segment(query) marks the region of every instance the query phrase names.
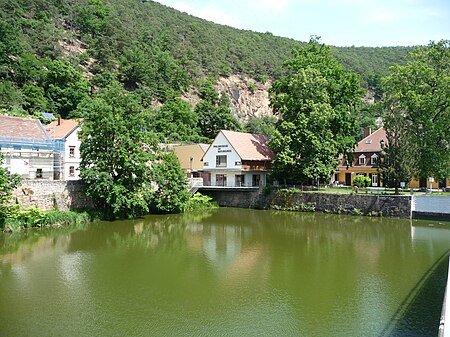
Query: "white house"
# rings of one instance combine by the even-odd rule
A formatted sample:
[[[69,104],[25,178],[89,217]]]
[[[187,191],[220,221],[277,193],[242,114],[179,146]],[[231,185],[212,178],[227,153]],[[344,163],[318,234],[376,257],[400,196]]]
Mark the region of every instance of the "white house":
[[[271,168],[271,162],[273,158],[273,153],[267,145],[269,137],[255,134],[221,130],[207,150],[203,157],[203,174],[204,186],[239,187],[254,187],[265,186],[267,179],[267,175]]]
[[[40,121],[36,119],[15,117],[0,115],[0,150],[5,160],[0,164],[4,167],[12,174],[18,174],[24,179],[47,179],[52,180],[54,177],[54,158],[55,154],[62,149],[62,142],[50,138]]]
[[[61,140],[64,144],[64,148],[59,154],[55,154],[55,179],[70,180],[79,180],[79,168],[81,160],[80,153],[80,148],[81,142],[79,139],[78,134],[81,130],[80,123],[74,120],[67,120],[59,119],[47,125],[46,129],[49,135],[52,139]]]

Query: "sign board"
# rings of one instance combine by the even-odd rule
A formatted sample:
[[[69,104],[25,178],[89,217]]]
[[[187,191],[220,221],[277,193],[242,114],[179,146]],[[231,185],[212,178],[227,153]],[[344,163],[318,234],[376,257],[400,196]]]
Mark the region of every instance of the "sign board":
[[[401,188],[405,188],[406,184],[405,182],[400,182],[400,184]]]
[[[434,182],[434,178],[433,177],[429,177],[429,182],[432,183]]]

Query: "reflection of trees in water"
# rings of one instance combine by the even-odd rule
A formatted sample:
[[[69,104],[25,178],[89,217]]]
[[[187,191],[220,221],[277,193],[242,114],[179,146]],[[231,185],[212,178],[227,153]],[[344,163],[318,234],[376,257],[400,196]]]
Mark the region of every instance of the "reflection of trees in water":
[[[16,261],[22,261],[36,254],[44,253],[42,251],[58,248],[61,244],[65,246],[65,244],[70,242],[72,233],[86,229],[89,224],[82,223],[84,224],[71,225],[66,227],[56,228],[44,228],[40,229],[34,228],[15,233],[0,233],[0,262],[4,262],[11,258]],[[36,249],[36,253],[32,251]]]
[[[199,225],[204,218],[210,217],[214,210],[203,210],[200,212],[196,212],[174,215],[151,216],[138,220],[133,220],[133,230],[125,234],[124,233],[114,232],[107,242],[108,246],[113,246],[118,249],[142,249],[146,250],[153,249],[168,249],[172,247],[181,247],[186,245],[186,235],[187,229]]]

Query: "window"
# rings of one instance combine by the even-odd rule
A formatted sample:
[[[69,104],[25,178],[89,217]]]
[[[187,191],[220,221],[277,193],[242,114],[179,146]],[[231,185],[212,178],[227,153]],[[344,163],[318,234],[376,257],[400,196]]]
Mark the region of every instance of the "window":
[[[365,155],[361,155],[359,158],[359,162],[358,160],[359,165],[365,165],[365,159],[366,159]]]
[[[70,166],[69,169],[69,175],[70,177],[74,177],[75,175],[75,168],[74,166]]]
[[[225,155],[219,155],[217,156],[216,157],[216,167],[226,167],[227,165],[227,156]]]
[[[69,146],[69,156],[70,158],[74,158],[75,156],[75,146]]]
[[[226,186],[227,184],[227,182],[226,175],[221,174],[217,174],[216,177],[216,186]]]
[[[260,184],[261,176],[258,174],[256,174],[252,176],[252,186],[259,186]]]
[[[36,172],[36,178],[43,178],[43,173],[42,169],[37,169]]]
[[[378,186],[378,176],[377,174],[373,174],[372,177],[372,186]]]
[[[377,163],[378,156],[375,154],[371,156],[371,165],[376,165]]]
[[[235,186],[238,187],[245,186],[245,175],[235,175]]]
[[[364,142],[367,144],[372,144],[372,140],[370,139],[369,139]]]

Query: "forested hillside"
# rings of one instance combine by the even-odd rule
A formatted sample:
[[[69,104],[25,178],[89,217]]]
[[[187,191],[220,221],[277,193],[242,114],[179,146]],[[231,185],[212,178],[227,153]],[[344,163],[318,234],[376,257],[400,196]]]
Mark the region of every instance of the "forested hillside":
[[[4,112],[33,115],[45,110],[64,116],[81,116],[83,112],[83,100],[114,81],[120,82],[126,90],[131,91],[139,97],[143,107],[155,107],[179,96],[193,88],[200,99],[206,101],[219,110],[231,103],[206,94],[205,89],[211,82],[206,80],[208,76],[216,79],[220,76],[244,75],[260,83],[282,76],[282,63],[291,56],[291,50],[302,43],[270,34],[239,30],[202,20],[150,1],[128,0],[0,0],[0,107]],[[333,48],[334,56],[348,69],[360,73],[363,86],[371,85],[377,87],[380,76],[385,75],[390,65],[404,63],[409,47],[369,48]],[[197,116],[202,117],[200,106]]]

